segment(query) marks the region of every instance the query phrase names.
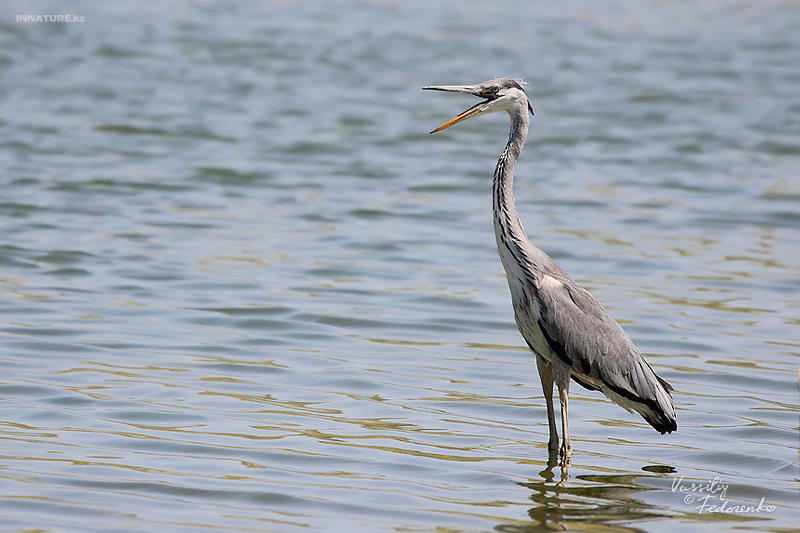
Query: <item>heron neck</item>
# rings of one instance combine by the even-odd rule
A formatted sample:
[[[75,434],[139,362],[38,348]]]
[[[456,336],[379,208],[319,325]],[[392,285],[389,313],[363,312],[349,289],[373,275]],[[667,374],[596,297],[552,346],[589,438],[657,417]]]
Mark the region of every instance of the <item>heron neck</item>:
[[[520,110],[511,114],[511,128],[507,144],[499,159],[494,173],[493,190],[493,200],[494,224],[498,247],[505,266],[505,257],[503,253],[503,247],[511,251],[513,256],[518,256],[517,251],[521,251],[523,244],[528,242],[526,235],[518,216],[513,195],[513,180],[516,163],[525,142],[529,126],[528,108],[522,105]]]

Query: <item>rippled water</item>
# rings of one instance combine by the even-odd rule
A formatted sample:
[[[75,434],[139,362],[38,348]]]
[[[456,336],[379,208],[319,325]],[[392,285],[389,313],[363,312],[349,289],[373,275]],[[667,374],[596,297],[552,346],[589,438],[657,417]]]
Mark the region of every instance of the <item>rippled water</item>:
[[[793,2],[510,2],[172,2],[73,3],[67,12],[12,2],[0,24],[0,213],[4,229],[0,252],[0,527],[4,531],[507,531],[786,531],[798,525],[798,400],[800,256],[800,8]],[[496,76],[525,77],[536,109],[530,140],[517,169],[516,200],[530,237],[611,309],[658,372],[674,385],[679,431],[665,437],[595,393],[572,387],[570,417],[575,454],[569,471],[547,466],[545,409],[533,358],[517,332],[491,226],[490,179],[509,127],[506,116],[481,117],[431,137],[427,132],[473,103],[469,97],[419,91],[424,85],[474,83]],[[15,23],[16,14],[71,14],[85,22]],[[702,504],[726,506],[718,514]]]

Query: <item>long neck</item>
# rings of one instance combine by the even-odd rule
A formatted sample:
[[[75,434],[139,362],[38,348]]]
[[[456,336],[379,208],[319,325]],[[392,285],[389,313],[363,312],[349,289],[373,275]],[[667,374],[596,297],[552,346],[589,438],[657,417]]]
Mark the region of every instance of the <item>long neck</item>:
[[[516,163],[525,142],[529,126],[529,118],[527,106],[521,106],[510,112],[511,122],[511,128],[507,144],[499,159],[495,170],[493,184],[493,203],[494,225],[498,248],[505,268],[508,274],[512,259],[519,263],[525,254],[524,250],[529,243],[517,213],[513,193],[513,180]]]

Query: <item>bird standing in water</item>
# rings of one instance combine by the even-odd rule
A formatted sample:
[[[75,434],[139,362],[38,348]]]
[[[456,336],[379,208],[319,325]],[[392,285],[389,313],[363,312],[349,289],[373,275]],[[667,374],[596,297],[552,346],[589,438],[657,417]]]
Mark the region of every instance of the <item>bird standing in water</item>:
[[[431,132],[435,133],[472,117],[503,110],[508,111],[511,121],[509,138],[495,169],[493,183],[493,219],[498,251],[507,276],[517,325],[528,346],[534,352],[546,402],[549,430],[549,448],[552,453],[558,450],[559,440],[553,404],[553,384],[558,388],[563,441],[560,449],[562,460],[568,464],[572,451],[568,423],[568,395],[570,378],[587,389],[601,392],[613,402],[631,412],[636,411],[653,427],[663,434],[677,430],[676,416],[671,395],[672,387],[654,372],[619,325],[599,302],[576,282],[552,259],[528,240],[517,213],[512,189],[515,166],[525,142],[533,109],[522,86],[512,79],[499,78],[471,86],[430,86],[422,89],[470,94],[484,99]]]

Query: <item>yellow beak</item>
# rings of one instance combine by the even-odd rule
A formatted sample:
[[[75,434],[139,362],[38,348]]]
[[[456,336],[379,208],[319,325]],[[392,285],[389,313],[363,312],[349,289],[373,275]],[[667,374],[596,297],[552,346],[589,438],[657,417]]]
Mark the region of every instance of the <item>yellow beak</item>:
[[[450,127],[460,122],[472,117],[480,114],[486,101],[482,101],[468,109],[462,113],[451,119],[430,133],[434,133]],[[484,98],[488,97],[483,95],[479,86],[429,86],[422,89],[425,90],[430,90],[465,93]]]
[[[460,122],[468,119],[481,113],[485,102],[480,102],[458,115],[449,120],[442,125],[435,129],[430,132],[431,134],[442,130],[450,127]]]

